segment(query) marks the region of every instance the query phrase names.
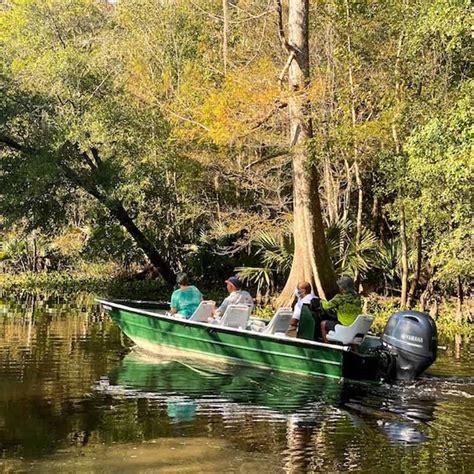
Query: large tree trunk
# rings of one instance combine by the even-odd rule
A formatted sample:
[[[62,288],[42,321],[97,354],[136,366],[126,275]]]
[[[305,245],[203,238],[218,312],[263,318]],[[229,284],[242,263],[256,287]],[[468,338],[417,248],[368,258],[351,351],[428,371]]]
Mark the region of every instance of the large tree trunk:
[[[309,101],[305,92],[309,81],[308,17],[309,0],[289,0],[289,23],[288,45],[293,56],[289,69],[289,77],[290,97],[288,101],[290,124],[290,144],[293,154],[293,189],[295,253],[289,277],[280,297],[280,304],[289,301],[297,283],[302,280],[308,281],[322,298],[329,298],[337,292],[336,279],[325,238],[319,195],[319,177],[316,168],[310,159],[308,151],[308,141],[313,135]]]

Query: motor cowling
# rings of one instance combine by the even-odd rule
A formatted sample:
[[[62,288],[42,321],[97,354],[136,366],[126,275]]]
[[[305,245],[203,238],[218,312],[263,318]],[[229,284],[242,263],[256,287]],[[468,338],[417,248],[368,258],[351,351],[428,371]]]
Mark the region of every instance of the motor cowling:
[[[395,313],[389,319],[382,335],[382,346],[386,350],[393,356],[394,360],[389,377],[396,380],[413,380],[424,372],[427,368],[433,364],[437,356],[437,329],[434,321],[428,314],[417,311],[410,311],[406,310]]]

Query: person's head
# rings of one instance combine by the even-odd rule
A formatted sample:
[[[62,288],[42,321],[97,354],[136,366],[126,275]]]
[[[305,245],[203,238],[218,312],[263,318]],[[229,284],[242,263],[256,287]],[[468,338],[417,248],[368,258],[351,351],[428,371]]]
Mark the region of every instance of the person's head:
[[[304,298],[305,296],[310,294],[312,290],[311,284],[310,283],[305,281],[300,281],[297,285],[295,292],[295,296],[299,298]]]
[[[354,281],[351,277],[347,276],[342,276],[336,282],[338,286],[341,293],[354,293],[355,291],[355,285]]]
[[[176,278],[176,283],[181,287],[190,285],[189,284],[189,279],[187,274],[185,273],[179,273]]]
[[[242,283],[240,279],[239,278],[235,276],[231,276],[226,280],[225,281],[227,289],[229,293],[240,290],[242,287]]]

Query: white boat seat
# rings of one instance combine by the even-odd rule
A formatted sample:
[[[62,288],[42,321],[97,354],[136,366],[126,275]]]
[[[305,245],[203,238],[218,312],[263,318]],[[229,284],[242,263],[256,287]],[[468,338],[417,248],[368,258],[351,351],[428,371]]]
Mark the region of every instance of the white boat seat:
[[[243,304],[230,304],[227,308],[224,314],[220,319],[217,324],[221,326],[244,329],[247,327],[247,323],[251,313],[252,309],[249,305]]]
[[[202,301],[189,319],[190,321],[199,322],[208,322],[208,320],[212,315],[212,313],[215,307],[215,302],[210,300]]]
[[[374,320],[373,316],[361,314],[357,316],[356,320],[349,326],[337,324],[334,330],[329,331],[327,335],[327,341],[338,342],[347,345],[349,344],[360,345],[371,326]]]
[[[291,308],[286,308],[282,307],[277,310],[274,315],[270,321],[267,325],[263,325],[263,323],[259,321],[251,325],[251,329],[255,331],[267,334],[271,334],[275,335],[286,334],[291,320],[293,315],[293,312]]]

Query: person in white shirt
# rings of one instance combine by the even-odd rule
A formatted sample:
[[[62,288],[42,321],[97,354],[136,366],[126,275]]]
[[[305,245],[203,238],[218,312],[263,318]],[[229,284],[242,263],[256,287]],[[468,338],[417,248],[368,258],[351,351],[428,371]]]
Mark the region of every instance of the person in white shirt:
[[[290,324],[289,331],[296,330],[299,323],[302,308],[304,304],[310,304],[313,299],[317,297],[312,293],[311,283],[304,281],[298,283],[295,292],[295,296],[297,297],[297,301],[294,307],[293,314]]]
[[[227,289],[230,295],[226,297],[220,306],[216,309],[213,316],[218,318],[223,316],[228,306],[232,304],[246,304],[254,310],[254,303],[252,298],[250,294],[246,291],[242,290],[242,283],[239,278],[235,276],[232,276],[225,281]]]

